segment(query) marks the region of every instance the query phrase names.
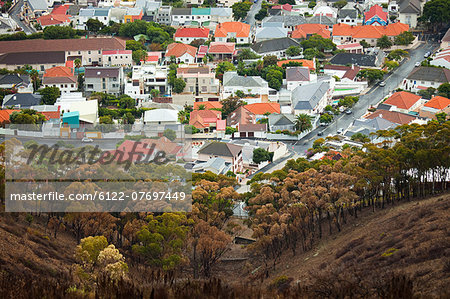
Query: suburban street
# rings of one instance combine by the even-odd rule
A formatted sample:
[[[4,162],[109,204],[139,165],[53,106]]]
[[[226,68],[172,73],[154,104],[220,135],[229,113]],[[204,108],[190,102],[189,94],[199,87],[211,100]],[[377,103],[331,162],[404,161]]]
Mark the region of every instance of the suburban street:
[[[254,28],[256,24],[255,16],[259,11],[261,8],[262,4],[262,0],[258,0],[258,2],[253,4],[250,9],[247,16],[244,20],[244,22],[251,25],[251,29],[253,30],[256,28]]]
[[[35,32],[34,28],[32,28],[26,24],[25,23],[25,22],[20,20],[20,15],[21,9],[24,3],[24,1],[22,0],[18,0],[14,6],[12,6],[9,12],[9,13],[11,17],[23,30],[26,34],[30,34]]]
[[[303,156],[307,149],[311,148],[314,140],[318,139],[317,133],[323,130],[323,137],[331,135],[335,135],[338,129],[342,129],[346,130],[353,122],[354,120],[358,119],[367,112],[367,110],[371,105],[375,105],[385,98],[389,93],[398,88],[403,79],[407,77],[414,67],[416,62],[421,62],[424,58],[424,54],[428,51],[434,51],[438,46],[438,44],[428,43],[421,45],[410,52],[410,57],[404,62],[390,75],[384,78],[386,85],[383,87],[376,85],[369,90],[369,92],[361,96],[357,104],[352,109],[353,113],[349,115],[345,114],[338,115],[332,123],[327,128],[320,127],[312,131],[301,140],[289,145],[290,149]]]

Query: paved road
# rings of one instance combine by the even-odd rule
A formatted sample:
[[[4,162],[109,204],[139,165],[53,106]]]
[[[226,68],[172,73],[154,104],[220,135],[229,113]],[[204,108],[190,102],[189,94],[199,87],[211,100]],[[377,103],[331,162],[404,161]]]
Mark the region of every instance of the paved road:
[[[263,0],[258,0],[258,2],[253,4],[247,16],[244,20],[247,24],[250,24],[252,29],[255,29],[256,23],[255,15],[258,13],[261,8]]]
[[[29,26],[24,22],[20,20],[20,17],[21,9],[24,3],[23,4],[23,0],[18,0],[14,6],[10,9],[9,13],[11,17],[23,30],[26,34],[30,34],[36,32],[36,30],[30,26]]]
[[[353,113],[349,115],[344,114],[337,116],[336,120],[326,128],[317,128],[310,133],[301,140],[290,145],[290,149],[293,150],[301,155],[303,155],[307,149],[311,148],[314,140],[318,139],[317,133],[322,130],[324,130],[324,136],[335,135],[338,129],[346,129],[357,119],[366,113],[368,108],[372,105],[375,105],[385,98],[389,93],[398,88],[398,86],[404,78],[406,78],[415,66],[415,63],[424,59],[423,55],[428,51],[434,51],[439,45],[429,43],[427,44],[423,44],[410,52],[410,58],[406,61],[389,76],[384,79],[386,83],[385,87],[375,86],[367,94],[360,96],[360,100],[352,109]]]

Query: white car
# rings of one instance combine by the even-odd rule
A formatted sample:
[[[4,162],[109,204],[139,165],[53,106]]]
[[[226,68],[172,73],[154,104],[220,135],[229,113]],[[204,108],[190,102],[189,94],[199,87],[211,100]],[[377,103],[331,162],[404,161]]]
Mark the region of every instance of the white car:
[[[83,137],[81,141],[85,143],[92,143],[93,141],[93,140],[87,137]]]
[[[337,134],[340,135],[342,134],[344,130],[341,128],[340,127],[337,131]]]
[[[415,65],[415,67],[420,67],[421,66],[421,62],[416,62]]]
[[[380,88],[381,87],[383,87],[387,84],[383,81],[379,83]]]

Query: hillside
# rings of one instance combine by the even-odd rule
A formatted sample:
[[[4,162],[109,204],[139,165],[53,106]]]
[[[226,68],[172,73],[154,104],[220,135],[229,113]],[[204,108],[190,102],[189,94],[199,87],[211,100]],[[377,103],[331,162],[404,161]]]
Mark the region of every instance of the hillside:
[[[367,288],[376,288],[377,283],[384,281],[391,275],[405,278],[412,283],[411,289],[413,293],[421,297],[450,297],[447,286],[450,285],[450,233],[448,227],[450,220],[450,195],[446,195],[387,207],[370,215],[351,220],[340,233],[325,238],[311,251],[293,256],[291,252],[286,252],[282,257],[280,262],[264,282],[269,283],[284,275],[292,280],[291,286],[297,283],[302,287],[311,286],[328,290],[343,288],[348,285],[357,290],[359,283],[361,291]],[[257,259],[252,265],[258,266]]]

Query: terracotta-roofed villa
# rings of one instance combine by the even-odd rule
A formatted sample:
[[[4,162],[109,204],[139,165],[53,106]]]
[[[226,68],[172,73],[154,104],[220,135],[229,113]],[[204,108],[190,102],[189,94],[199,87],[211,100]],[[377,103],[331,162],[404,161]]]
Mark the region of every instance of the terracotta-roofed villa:
[[[250,25],[245,23],[237,22],[225,22],[217,25],[214,36],[216,41],[223,42],[232,41],[230,40],[235,40],[235,42],[239,44],[243,44],[250,43]]]
[[[165,57],[166,61],[170,61],[171,56],[175,57],[177,63],[182,63],[180,62],[189,63],[194,63],[196,59],[197,48],[196,48],[192,46],[180,43],[172,43],[167,46],[166,54]]]
[[[321,24],[302,24],[297,26],[293,32],[291,37],[295,39],[306,39],[315,34],[316,34],[324,38],[329,38],[331,37],[331,33],[328,27],[328,26]]]
[[[421,100],[421,96],[411,93],[403,91],[400,91],[395,93],[391,96],[385,101],[384,100],[383,104],[393,106],[393,110],[400,112],[407,113],[414,110],[420,106],[423,101],[419,101]]]
[[[182,28],[178,28],[174,35],[174,38],[176,42],[181,42],[187,44],[189,44],[195,40],[201,40],[206,41],[209,37],[209,29],[207,28],[194,28],[180,27]]]

